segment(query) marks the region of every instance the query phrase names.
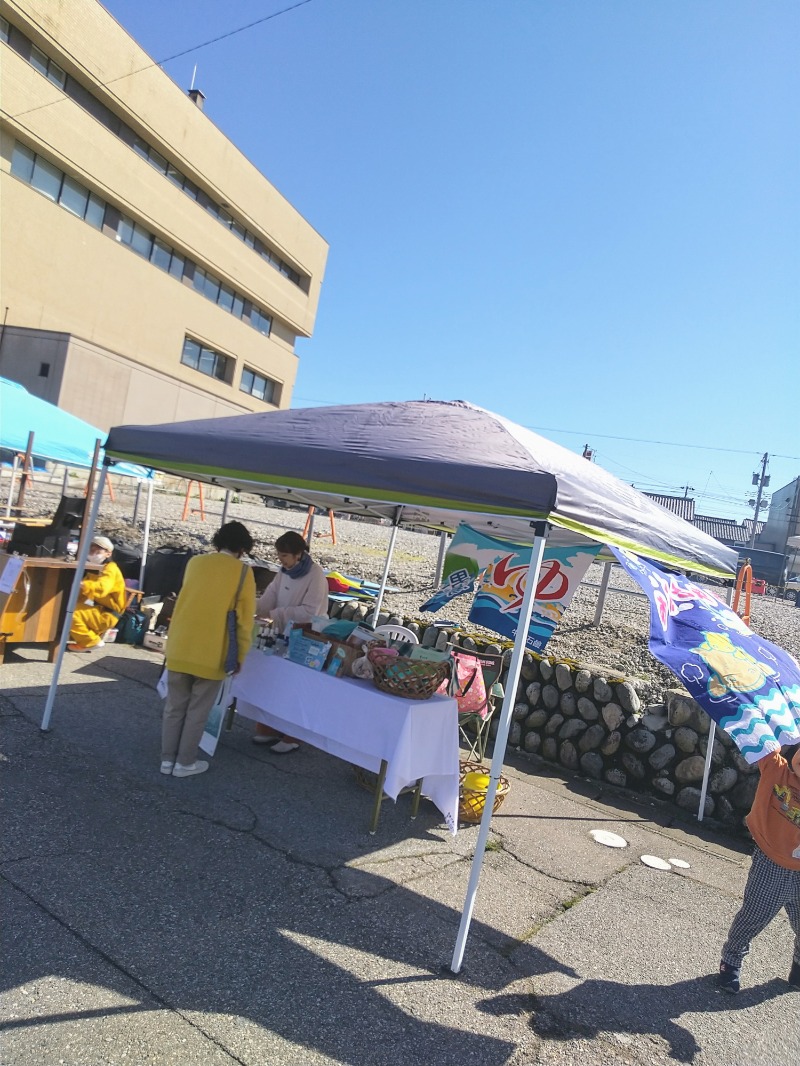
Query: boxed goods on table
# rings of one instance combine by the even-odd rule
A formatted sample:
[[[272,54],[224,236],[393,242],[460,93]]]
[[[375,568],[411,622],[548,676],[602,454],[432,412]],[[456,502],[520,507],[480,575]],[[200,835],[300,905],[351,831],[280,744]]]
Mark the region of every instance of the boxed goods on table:
[[[287,659],[302,666],[303,665],[315,670],[322,670],[331,647],[331,642],[321,639],[315,639],[307,635],[302,628],[293,628],[289,636]]]
[[[298,629],[294,629],[292,633],[301,632],[307,638],[327,645],[329,652],[323,668],[328,672],[336,676],[352,677],[351,669],[352,663],[365,652],[363,647],[354,646],[344,641],[312,629],[310,625],[305,625]]]

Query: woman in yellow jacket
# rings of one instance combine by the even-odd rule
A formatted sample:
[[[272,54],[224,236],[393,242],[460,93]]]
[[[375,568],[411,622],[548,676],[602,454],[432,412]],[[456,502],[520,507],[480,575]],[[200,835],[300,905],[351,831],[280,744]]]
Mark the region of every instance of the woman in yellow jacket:
[[[241,558],[253,548],[252,536],[243,524],[233,521],[221,527],[212,539],[217,552],[193,557],[188,564],[169,627],[166,654],[168,692],[163,716],[161,773],[185,778],[206,771],[209,762],[197,759],[198,747],[208,715],[226,675],[225,665],[228,648],[227,613],[236,607],[237,661],[233,672],[237,672],[251,645],[255,608],[255,583],[252,570]]]
[[[103,566],[99,574],[92,574],[83,580],[80,587],[80,598],[73,615],[67,650],[74,652],[87,652],[103,643],[102,639],[105,633],[117,624],[119,614],[124,611],[127,594],[124,579],[117,564],[110,561],[114,546],[110,539],[99,535],[92,538],[87,562]]]

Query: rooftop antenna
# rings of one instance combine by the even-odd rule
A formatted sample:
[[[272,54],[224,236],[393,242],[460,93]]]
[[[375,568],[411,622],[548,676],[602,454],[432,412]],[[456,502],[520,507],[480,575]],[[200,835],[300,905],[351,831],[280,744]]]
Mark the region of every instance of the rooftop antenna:
[[[188,95],[199,109],[202,111],[205,97],[201,90],[195,88],[195,84],[197,69],[197,64],[195,64],[192,77],[190,89],[188,91]]]

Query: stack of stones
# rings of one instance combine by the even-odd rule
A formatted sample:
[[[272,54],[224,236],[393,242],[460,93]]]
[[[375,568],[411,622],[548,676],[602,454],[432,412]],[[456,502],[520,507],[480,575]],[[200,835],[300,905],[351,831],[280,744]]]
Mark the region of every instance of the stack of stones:
[[[660,703],[643,705],[642,695],[648,690],[644,682],[610,674],[601,668],[545,658],[525,652],[508,736],[508,747],[537,756],[550,763],[610,785],[659,797],[695,814],[698,810],[711,721],[703,709],[682,689],[665,690]],[[710,776],[703,818],[712,818],[730,828],[738,828],[751,807],[758,781],[757,766],[746,763],[727,734],[717,729],[712,747]],[[446,629],[382,614],[378,623],[394,622],[406,625],[420,637],[422,645],[444,649],[450,641],[469,649],[477,646],[472,639]],[[372,621],[365,606],[345,604],[340,616]],[[502,651],[498,645],[486,644],[480,650],[495,653]],[[506,672],[511,652],[506,651]],[[497,720],[491,726],[494,735]]]
[[[682,689],[666,690],[662,703],[643,706],[639,693],[646,687],[634,679],[608,676],[594,667],[540,658],[526,652],[507,744],[597,780],[627,789],[654,794],[692,812],[698,812],[711,721],[703,709]],[[746,763],[727,734],[717,730],[712,746],[710,779],[703,814],[731,826],[739,825],[752,804],[758,777],[757,768]]]

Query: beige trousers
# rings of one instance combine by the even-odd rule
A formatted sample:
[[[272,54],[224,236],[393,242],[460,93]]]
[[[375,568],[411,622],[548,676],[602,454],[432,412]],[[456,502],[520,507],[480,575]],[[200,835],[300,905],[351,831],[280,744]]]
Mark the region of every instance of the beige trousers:
[[[221,680],[211,680],[188,674],[168,671],[168,693],[163,713],[162,736],[162,761],[175,761],[184,766],[193,764],[197,760],[198,746],[209,714],[222,684]]]

